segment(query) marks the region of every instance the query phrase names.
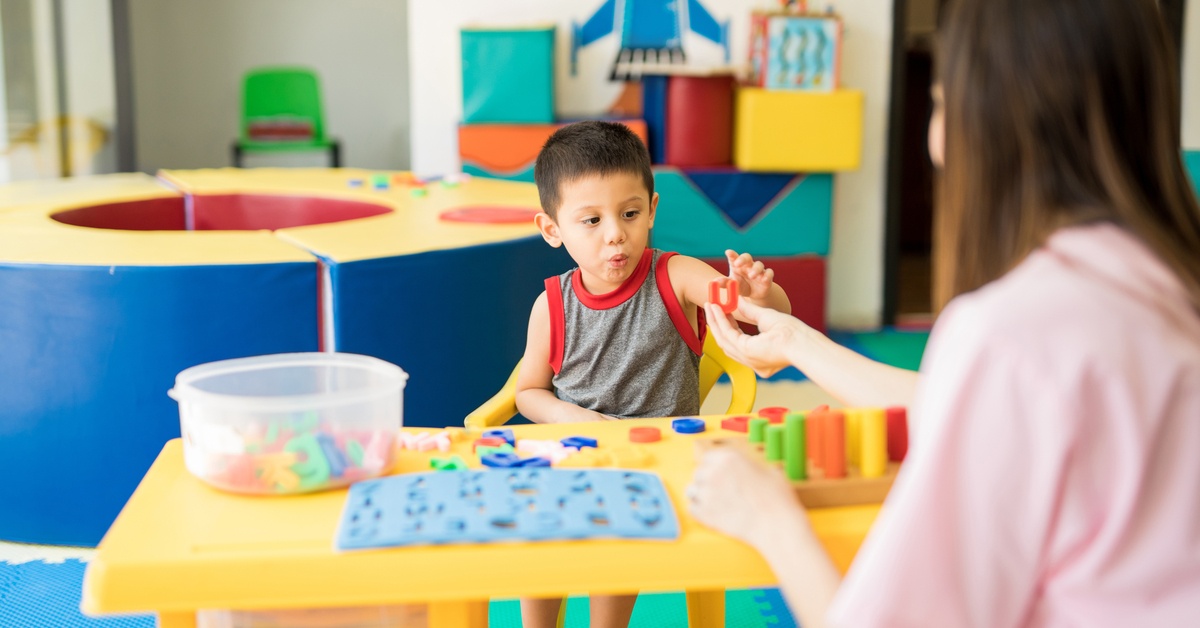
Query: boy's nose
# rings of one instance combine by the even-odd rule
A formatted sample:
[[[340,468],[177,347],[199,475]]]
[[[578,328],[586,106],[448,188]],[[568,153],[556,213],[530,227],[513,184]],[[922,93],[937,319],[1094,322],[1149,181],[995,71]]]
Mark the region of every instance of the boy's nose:
[[[621,226],[610,223],[610,229],[608,233],[608,242],[612,244],[621,244],[625,239],[625,231]]]

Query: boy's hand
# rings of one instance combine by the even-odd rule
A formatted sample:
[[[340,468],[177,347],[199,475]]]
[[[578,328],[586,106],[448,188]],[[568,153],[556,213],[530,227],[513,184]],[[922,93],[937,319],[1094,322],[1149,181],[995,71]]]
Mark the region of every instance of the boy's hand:
[[[729,264],[729,277],[738,280],[740,288],[740,296],[747,297],[751,299],[764,299],[769,295],[774,275],[773,270],[766,268],[761,261],[756,261],[747,253],[738,254],[734,251],[726,249],[725,254]]]

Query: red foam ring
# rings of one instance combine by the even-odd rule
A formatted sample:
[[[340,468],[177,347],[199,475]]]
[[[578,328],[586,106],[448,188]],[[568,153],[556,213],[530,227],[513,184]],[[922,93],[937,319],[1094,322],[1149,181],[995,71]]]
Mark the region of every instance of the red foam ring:
[[[736,416],[724,419],[721,423],[721,427],[726,430],[744,433],[748,433],[749,416]]]
[[[192,197],[196,230],[273,230],[291,227],[337,222],[380,215],[392,212],[391,208],[384,205],[365,202],[331,198],[261,194],[228,194],[224,195],[196,195]]]
[[[453,209],[442,212],[439,216],[442,221],[493,224],[531,224],[540,210],[531,208],[519,207],[489,206],[473,206]]]
[[[783,422],[785,415],[791,411],[785,407],[767,407],[759,410],[758,413],[759,417],[767,418],[771,424],[779,424]]]
[[[907,412],[905,407],[888,407],[886,411],[886,425],[888,460],[895,462],[902,462],[906,456],[908,445]]]
[[[166,197],[137,200],[82,207],[52,214],[51,218],[59,223],[82,227],[118,230],[149,231],[181,231],[186,229],[184,203],[183,196]]]

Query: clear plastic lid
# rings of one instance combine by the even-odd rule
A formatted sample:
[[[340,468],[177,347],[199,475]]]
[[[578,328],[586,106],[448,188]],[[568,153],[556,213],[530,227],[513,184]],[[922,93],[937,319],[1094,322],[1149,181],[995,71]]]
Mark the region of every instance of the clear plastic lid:
[[[402,391],[409,376],[398,366],[374,357],[347,353],[315,352],[268,355],[227,360],[203,364],[186,369],[177,375],[175,385],[168,393],[176,401],[225,407],[254,412],[267,412],[303,410],[370,401]]]

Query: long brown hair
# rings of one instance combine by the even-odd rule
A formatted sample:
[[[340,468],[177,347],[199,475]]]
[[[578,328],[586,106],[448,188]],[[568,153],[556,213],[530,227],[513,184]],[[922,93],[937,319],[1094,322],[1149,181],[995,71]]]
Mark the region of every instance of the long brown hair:
[[[935,234],[934,303],[939,311],[952,297],[975,289],[1005,274],[1059,227],[1105,220],[1120,225],[1152,249],[1183,283],[1195,308],[1200,312],[1200,208],[1182,165],[1176,54],[1154,0],[963,0],[951,3],[940,40],[938,76],[945,96],[945,163],[940,180]]]

